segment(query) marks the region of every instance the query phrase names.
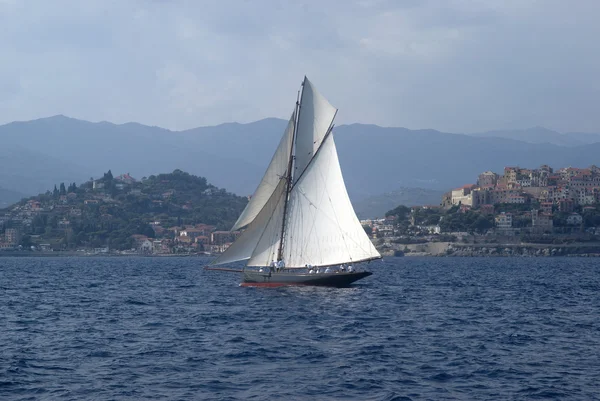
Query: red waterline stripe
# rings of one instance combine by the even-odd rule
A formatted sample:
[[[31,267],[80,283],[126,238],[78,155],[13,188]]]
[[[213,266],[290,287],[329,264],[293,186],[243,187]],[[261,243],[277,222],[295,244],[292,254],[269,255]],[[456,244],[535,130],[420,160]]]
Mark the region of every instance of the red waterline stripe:
[[[286,286],[304,286],[308,284],[296,283],[292,283],[270,282],[258,283],[244,282],[239,285],[242,287],[268,287],[270,288]]]

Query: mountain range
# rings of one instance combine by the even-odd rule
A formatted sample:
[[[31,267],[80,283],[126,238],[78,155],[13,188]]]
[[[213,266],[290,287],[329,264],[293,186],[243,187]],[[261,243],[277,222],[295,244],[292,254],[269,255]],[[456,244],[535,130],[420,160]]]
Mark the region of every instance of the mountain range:
[[[542,127],[533,127],[528,129],[516,130],[497,130],[480,133],[471,134],[472,136],[483,137],[494,137],[512,139],[531,143],[542,144],[546,143],[561,146],[570,147],[574,147],[593,143],[600,142],[600,134],[576,132],[562,133]]]
[[[117,124],[106,122],[95,123],[62,116],[55,116],[26,122],[15,122],[0,126],[0,159],[2,167],[0,171],[0,203],[13,202],[15,196],[28,195],[44,192],[60,182],[83,182],[99,171],[111,169],[114,174],[128,173],[137,178],[178,168],[205,177],[216,185],[241,195],[248,195],[253,192],[271,158],[287,122],[281,119],[269,118],[246,124],[230,123],[181,131],[175,131],[135,123]],[[354,203],[404,188],[419,188],[439,191],[475,182],[478,174],[484,170],[501,171],[506,166],[536,167],[542,164],[556,166],[586,166],[600,162],[600,134],[563,134],[541,128],[517,131],[494,131],[469,135],[440,132],[435,130],[413,130],[362,124],[336,126],[334,133],[345,181]]]

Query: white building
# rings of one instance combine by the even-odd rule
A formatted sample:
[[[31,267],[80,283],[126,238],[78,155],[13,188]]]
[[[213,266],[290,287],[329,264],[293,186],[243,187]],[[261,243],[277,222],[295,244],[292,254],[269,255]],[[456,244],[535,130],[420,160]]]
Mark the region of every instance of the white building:
[[[497,229],[502,229],[504,230],[513,228],[512,227],[512,214],[503,212],[501,214],[497,215],[495,219]]]
[[[145,253],[143,254],[152,253],[153,251],[153,244],[150,240],[146,239],[140,243],[139,250],[140,253]]]

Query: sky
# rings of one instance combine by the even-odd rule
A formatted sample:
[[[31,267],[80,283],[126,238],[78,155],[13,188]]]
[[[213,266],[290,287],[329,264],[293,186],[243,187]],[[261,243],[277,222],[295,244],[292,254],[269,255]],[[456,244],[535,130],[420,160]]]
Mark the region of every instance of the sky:
[[[95,0],[0,0],[0,124],[61,114],[90,121],[135,122],[178,130],[227,122],[249,122],[268,117],[289,118],[304,74],[339,111],[336,123],[363,123],[468,133],[490,130],[542,126],[561,131],[600,132],[599,100],[600,96],[600,0],[320,0],[274,1]]]

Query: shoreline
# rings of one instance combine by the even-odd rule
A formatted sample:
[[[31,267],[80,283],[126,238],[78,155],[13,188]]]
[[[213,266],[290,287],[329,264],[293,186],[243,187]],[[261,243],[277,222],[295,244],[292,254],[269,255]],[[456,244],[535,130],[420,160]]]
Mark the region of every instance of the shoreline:
[[[559,257],[563,256],[574,257],[600,257],[600,242],[561,244],[517,243],[494,244],[494,243],[475,244],[451,242],[432,242],[428,243],[403,245],[395,244],[380,250],[383,256],[393,257],[396,251],[404,252],[403,256],[408,257],[426,256],[433,257]]]

